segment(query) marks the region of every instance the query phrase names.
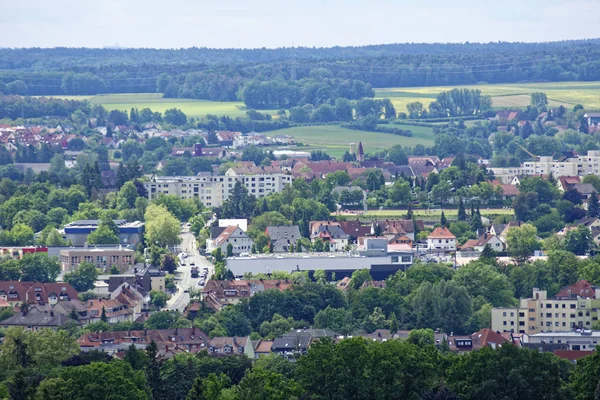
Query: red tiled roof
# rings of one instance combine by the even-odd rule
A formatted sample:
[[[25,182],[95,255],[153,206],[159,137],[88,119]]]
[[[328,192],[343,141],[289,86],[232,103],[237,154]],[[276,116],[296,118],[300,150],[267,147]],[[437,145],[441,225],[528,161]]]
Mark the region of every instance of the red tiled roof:
[[[585,280],[580,280],[572,285],[562,289],[557,293],[555,297],[570,297],[574,295],[585,298],[595,298],[595,288],[592,284]]]
[[[223,244],[237,229],[240,225],[237,225],[233,226],[229,226],[215,239],[215,243],[219,246]]]
[[[503,195],[506,196],[518,196],[520,192],[518,186],[514,185],[502,184],[501,187],[502,187]]]
[[[436,227],[428,237],[430,239],[456,239],[455,235],[453,235],[449,229],[445,227]]]
[[[575,361],[587,356],[591,355],[595,352],[593,351],[573,350],[556,350],[555,349],[554,354],[559,357],[570,361]]]

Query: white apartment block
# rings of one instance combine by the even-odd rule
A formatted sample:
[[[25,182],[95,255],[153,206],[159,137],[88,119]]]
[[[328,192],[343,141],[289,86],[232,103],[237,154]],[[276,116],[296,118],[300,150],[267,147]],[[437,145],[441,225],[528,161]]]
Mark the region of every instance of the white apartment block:
[[[523,333],[531,335],[547,332],[556,332],[580,329],[590,330],[598,320],[598,309],[600,305],[600,288],[591,287],[588,283],[587,292],[584,296],[579,295],[583,280],[576,284],[562,290],[554,297],[548,299],[546,290],[533,289],[533,298],[521,299],[519,308],[492,308],[492,331]]]
[[[282,173],[262,173],[245,175],[236,173],[233,169],[229,169],[224,175],[206,176],[155,177],[150,181],[144,183],[150,200],[162,193],[176,196],[183,199],[199,198],[206,207],[219,207],[227,200],[232,192],[236,182],[239,181],[248,189],[248,193],[258,198],[282,191],[285,186],[292,183],[293,176]]]
[[[519,167],[497,168],[489,168],[497,178],[501,180],[503,184],[510,184],[513,177],[522,175],[529,176],[549,175],[551,172],[555,177],[566,176],[584,176],[592,174],[596,175],[600,175],[600,150],[589,150],[587,155],[580,155],[575,158],[567,158],[563,160],[554,160],[552,156],[541,156],[539,159],[525,162]]]

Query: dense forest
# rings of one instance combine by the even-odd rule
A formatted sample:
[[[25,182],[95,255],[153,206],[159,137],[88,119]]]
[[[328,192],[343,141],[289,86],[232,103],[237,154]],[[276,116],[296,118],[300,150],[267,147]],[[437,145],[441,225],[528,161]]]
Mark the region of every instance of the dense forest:
[[[499,83],[527,81],[560,81],[573,80],[588,81],[600,79],[600,40],[583,40],[544,43],[395,44],[358,47],[255,49],[208,49],[198,48],[165,50],[153,49],[89,49],[85,48],[25,49],[0,49],[0,91],[6,94],[26,94],[35,95],[152,92],[157,90],[169,96],[218,100],[243,99],[243,90],[250,81],[291,81],[309,79],[317,83],[329,79],[339,83],[361,81],[374,87],[474,84],[478,82]]]

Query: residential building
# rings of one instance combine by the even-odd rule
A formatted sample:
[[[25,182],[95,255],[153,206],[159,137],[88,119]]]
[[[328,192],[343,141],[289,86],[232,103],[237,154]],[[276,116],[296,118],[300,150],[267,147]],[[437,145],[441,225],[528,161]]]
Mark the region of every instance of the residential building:
[[[251,359],[255,359],[254,348],[252,342],[249,337],[216,337],[208,341],[208,353],[212,355],[244,355]]]
[[[74,246],[84,246],[87,242],[88,235],[97,229],[101,221],[97,220],[79,220],[70,223],[64,226],[64,238]],[[125,220],[114,220],[115,225],[116,224],[119,231],[119,244],[137,246],[143,237],[145,223],[138,221],[132,222],[128,222]]]
[[[227,255],[227,249],[230,244],[232,245],[233,256],[238,256],[245,253],[250,253],[254,242],[238,225],[234,226],[229,226],[222,231],[214,240],[207,240],[207,246],[206,248],[207,252],[211,252],[218,248],[221,248],[222,254]]]
[[[460,247],[461,251],[468,250],[479,252],[482,252],[486,245],[489,245],[491,249],[497,252],[504,252],[506,249],[506,243],[497,236],[490,233],[484,233],[477,239],[469,239]]]
[[[153,341],[162,348],[166,347],[180,350],[184,352],[196,353],[202,350],[207,350],[208,336],[199,329],[194,327],[190,328],[176,328],[172,329],[127,331],[101,332],[87,333],[83,335],[77,340],[82,350],[91,349],[97,349],[102,350],[103,347],[118,344],[140,344],[145,347]]]
[[[198,198],[208,207],[219,207],[228,199],[232,192],[236,182],[240,182],[247,188],[249,193],[258,198],[282,191],[284,187],[292,183],[292,176],[284,173],[280,170],[275,172],[265,172],[263,168],[259,168],[251,173],[244,174],[233,169],[228,170],[225,175],[213,175],[170,177],[154,177],[148,182],[144,183],[149,199],[157,197],[160,193],[176,196],[183,199]]]
[[[530,335],[545,332],[565,331],[575,329],[590,329],[598,320],[598,308],[600,308],[600,288],[592,285],[583,279],[572,285],[564,288],[551,298],[547,297],[547,291],[534,288],[532,298],[520,299],[519,308],[492,308],[492,330],[497,331],[516,332]]]
[[[130,309],[128,305],[122,303],[118,300],[114,299],[101,299],[97,300],[90,300],[88,303],[88,315],[90,319],[90,323],[101,322],[104,313],[108,323],[114,323],[126,321],[134,322],[134,310]]]
[[[588,122],[588,126],[598,126],[600,123],[600,113],[596,112],[591,112],[584,114],[583,118],[587,118]]]
[[[232,280],[224,281],[210,280],[202,290],[201,295],[202,301],[208,306],[217,311],[219,311],[226,306],[230,305],[234,305],[238,303],[243,299],[249,298],[257,293],[263,292],[267,290],[276,290],[283,291],[291,287],[292,284],[286,280],[270,280],[256,279],[254,280]]]
[[[524,344],[529,344],[533,346],[540,344],[562,344],[566,345],[566,349],[571,350],[591,351],[595,349],[600,342],[600,331],[596,331],[581,329],[574,330],[550,332],[546,332],[523,336],[523,340]]]
[[[254,351],[254,355],[256,359],[270,354],[272,349],[273,341],[265,340],[259,340],[257,341],[253,341]]]
[[[86,262],[94,264],[98,268],[107,271],[114,265],[118,267],[121,272],[125,272],[133,266],[135,261],[134,258],[135,251],[131,249],[119,247],[113,248],[97,247],[99,248],[68,248],[60,251],[60,261],[63,272],[69,272],[77,269],[82,262]]]
[[[341,336],[337,333],[326,329],[293,329],[282,336],[275,339],[271,347],[272,352],[288,358],[294,358],[307,352],[311,345],[313,343],[324,337],[337,338]]]
[[[56,330],[68,324],[80,325],[78,321],[72,319],[68,316],[61,314],[56,314],[52,311],[41,311],[33,307],[31,310],[24,310],[18,314],[8,318],[0,322],[0,326],[7,328],[15,326],[22,327],[30,331],[37,331],[41,329],[51,329]]]
[[[310,237],[313,242],[317,239],[323,240],[328,246],[330,251],[344,251],[346,247],[349,243],[350,235],[345,233],[338,222],[322,221],[313,221],[310,225]]]
[[[428,250],[437,252],[456,251],[456,237],[452,234],[448,228],[444,227],[437,227],[428,235],[427,240],[427,244]]]
[[[467,353],[471,351],[480,349],[485,347],[489,347],[496,349],[504,345],[514,345],[511,341],[502,335],[491,329],[485,328],[470,335],[460,336],[454,336],[452,332],[447,338],[448,345],[451,351],[461,354]]]
[[[298,249],[298,241],[301,237],[300,231],[297,225],[291,226],[271,226],[267,227],[265,233],[270,239],[273,250],[272,252],[275,253],[290,252],[291,249]]]
[[[0,299],[9,303],[11,307],[19,306],[24,303],[29,304],[48,304],[53,305],[61,301],[67,301],[77,299],[78,293],[70,284],[62,282],[58,283],[25,282],[13,281],[0,281]]]

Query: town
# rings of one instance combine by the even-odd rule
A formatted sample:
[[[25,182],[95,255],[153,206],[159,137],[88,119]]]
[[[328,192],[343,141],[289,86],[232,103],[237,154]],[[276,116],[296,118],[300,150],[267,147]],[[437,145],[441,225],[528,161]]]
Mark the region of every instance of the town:
[[[223,49],[79,48],[0,48],[0,399],[410,399],[596,399],[600,392],[600,102],[597,98],[600,76],[594,67],[600,52],[598,40],[533,43],[398,44],[357,47]]]

